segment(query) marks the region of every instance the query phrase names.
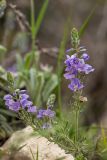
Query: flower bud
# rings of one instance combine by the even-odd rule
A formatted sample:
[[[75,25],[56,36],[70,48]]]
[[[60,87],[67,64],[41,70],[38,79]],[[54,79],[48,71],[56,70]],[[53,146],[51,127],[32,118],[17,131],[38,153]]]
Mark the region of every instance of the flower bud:
[[[56,97],[55,94],[51,94],[49,98],[48,97],[47,106],[49,108],[53,108],[55,101]]]
[[[79,45],[80,43],[79,35],[77,29],[75,28],[73,28],[71,32],[71,39],[72,47],[76,49]]]

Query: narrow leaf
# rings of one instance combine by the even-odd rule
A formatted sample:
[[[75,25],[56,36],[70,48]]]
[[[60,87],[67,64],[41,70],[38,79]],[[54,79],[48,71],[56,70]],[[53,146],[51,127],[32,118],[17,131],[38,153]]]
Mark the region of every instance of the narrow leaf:
[[[31,64],[32,58],[32,53],[27,53],[29,54],[26,54],[24,62],[24,67],[25,69],[29,69]]]
[[[34,154],[33,153],[31,147],[29,147],[31,155],[32,155],[32,160],[35,160]]]
[[[65,53],[65,50],[68,36],[69,30],[69,26],[68,28],[69,24],[68,22],[65,27],[63,37],[60,45],[58,57],[57,64],[57,70],[58,78],[60,78],[60,76],[63,70],[62,64]]]
[[[39,16],[38,17],[35,25],[35,33],[34,33],[35,34],[35,38],[37,36],[39,29],[44,17],[49,2],[49,0],[45,0],[43,5],[40,11]],[[35,39],[36,39],[36,38]]]
[[[1,114],[6,116],[17,117],[16,113],[11,111],[7,110],[1,108],[0,111]]]
[[[84,33],[89,24],[89,23],[93,16],[95,12],[96,8],[96,5],[91,11],[90,13],[83,23],[81,27],[79,33],[80,38]]]

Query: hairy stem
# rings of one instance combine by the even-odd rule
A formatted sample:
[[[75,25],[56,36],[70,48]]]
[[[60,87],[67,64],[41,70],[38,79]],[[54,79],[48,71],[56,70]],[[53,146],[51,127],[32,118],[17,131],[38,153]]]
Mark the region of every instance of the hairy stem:
[[[75,142],[77,142],[79,137],[79,122],[80,108],[80,103],[79,98],[81,94],[81,92],[79,92],[75,94],[74,97],[74,106],[75,120]]]

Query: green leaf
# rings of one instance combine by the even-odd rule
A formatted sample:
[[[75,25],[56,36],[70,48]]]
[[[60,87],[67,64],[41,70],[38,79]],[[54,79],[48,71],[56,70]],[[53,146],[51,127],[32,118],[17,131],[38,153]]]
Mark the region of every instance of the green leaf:
[[[2,121],[6,121],[6,118],[2,115],[0,113],[0,123],[2,123]]]
[[[32,155],[32,160],[35,160],[35,157],[31,148],[32,147],[29,147],[31,155]]]
[[[41,100],[42,102],[41,98],[44,84],[45,80],[44,78],[44,74],[42,73],[38,73],[37,79],[36,84],[37,82],[36,86],[36,90],[34,91],[36,91],[36,95],[35,100],[36,98],[36,103],[39,107],[41,104]]]
[[[16,54],[17,67],[18,71],[22,71],[24,67],[24,63],[22,57],[21,58],[20,54]]]
[[[40,11],[39,15],[35,24],[35,29],[34,33],[35,37],[36,37],[38,33],[40,26],[42,22],[47,8],[49,1],[50,0],[45,0],[43,5]],[[35,38],[35,39],[36,39],[37,38]]]
[[[27,145],[28,144],[25,144],[23,145],[18,148],[17,147],[17,151],[19,151]]]
[[[59,112],[61,109],[62,104],[60,103],[62,103],[61,100],[61,81],[62,75],[64,68],[63,64],[62,66],[63,62],[63,59],[65,55],[65,51],[67,40],[68,35],[69,31],[69,27],[67,26],[71,26],[69,24],[69,20],[65,27],[64,34],[61,42],[58,56],[57,65],[57,69],[56,69],[58,77],[58,84],[59,82],[58,89],[58,102]]]
[[[32,53],[27,53],[29,54],[26,54],[24,62],[24,67],[25,69],[29,69],[31,64],[32,58]]]
[[[7,72],[7,80],[10,84],[14,84],[14,78],[12,74],[13,73]]]
[[[5,70],[1,65],[0,67],[0,75],[1,75],[5,74]]]
[[[5,54],[7,50],[4,46],[0,45],[0,54]]]
[[[17,116],[16,113],[8,110],[2,109],[0,109],[0,113],[3,115],[12,117],[16,117]]]
[[[12,129],[8,124],[7,122],[4,122],[1,127],[5,130],[3,131],[6,131],[6,135],[7,133],[8,135],[12,134],[13,130]]]
[[[61,75],[63,70],[62,64],[64,56],[65,56],[65,50],[67,42],[68,35],[69,31],[69,26],[68,28],[69,24],[68,22],[65,27],[64,32],[60,46],[59,51],[57,63],[57,70],[56,68],[58,76],[59,79]]]
[[[47,82],[44,88],[43,92],[42,96],[43,94],[43,100],[44,102],[47,101],[48,98],[53,91],[58,85],[58,76],[54,74],[53,74]]]
[[[39,160],[39,150],[37,145],[37,147],[36,158],[36,160]]]
[[[7,1],[5,0],[0,0],[0,19],[4,14],[4,12],[7,6]]]
[[[84,33],[89,24],[89,23],[93,16],[95,12],[96,8],[96,5],[91,11],[87,18],[86,18],[79,31],[79,36],[81,37]]]
[[[8,81],[5,79],[1,77],[0,78],[0,85],[4,86],[4,87],[8,86]]]
[[[30,73],[30,93],[32,96],[33,99],[35,97],[35,93],[36,87],[35,88],[37,81],[37,73],[35,69],[33,68],[31,68],[30,71],[29,75]]]

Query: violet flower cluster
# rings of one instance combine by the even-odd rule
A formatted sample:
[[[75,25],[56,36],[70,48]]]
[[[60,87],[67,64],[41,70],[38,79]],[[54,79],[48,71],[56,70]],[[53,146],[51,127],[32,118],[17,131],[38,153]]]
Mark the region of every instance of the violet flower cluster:
[[[68,87],[71,91],[75,91],[74,92],[79,90],[83,88],[84,86],[83,82],[81,82],[80,78],[84,75],[90,74],[89,73],[94,71],[94,68],[90,65],[86,63],[89,59],[89,55],[88,54],[83,52],[82,54],[78,53],[76,53],[70,56],[69,55],[65,56],[68,58],[65,60],[66,70],[65,68],[66,73],[64,75],[65,78],[69,80],[70,80],[70,85],[69,83]],[[83,50],[85,50],[84,48]]]
[[[13,111],[17,112],[22,109],[25,109],[29,112],[36,112],[36,106],[33,106],[33,103],[29,100],[27,99],[29,99],[29,95],[27,93],[26,95],[26,90],[23,90],[19,91],[21,90],[17,90],[11,95],[12,94],[8,94],[4,96],[5,104],[8,108],[9,109]]]
[[[37,118],[41,119],[42,118],[47,118],[45,117],[49,118],[53,118],[55,116],[55,112],[50,109],[45,109],[47,110],[41,109],[40,109],[38,113]]]
[[[17,112],[21,109],[27,109],[28,112],[36,112],[36,106],[33,106],[33,104],[29,99],[28,101],[29,97],[29,96],[26,92],[26,90],[23,90],[19,91],[21,90],[17,90],[11,95],[12,94],[8,94],[4,96],[5,104],[8,108],[9,109],[14,111]]]
[[[29,100],[29,96],[26,92],[26,90],[18,90],[20,89],[16,90],[13,94],[8,94],[4,96],[5,104],[8,108],[8,109],[13,111],[15,112],[19,112],[21,110],[26,110],[27,112],[35,114],[36,118],[40,121],[41,120],[44,122],[42,126],[42,128],[50,128],[51,124],[48,122],[52,120],[53,117],[54,119],[55,113],[55,112],[50,109],[52,108],[42,109],[37,109],[37,107],[32,105],[34,104]]]
[[[47,128],[51,128],[51,123],[50,123],[53,118],[54,118],[55,114],[55,112],[48,108],[46,110],[42,109],[40,109],[38,113],[37,118],[41,120],[44,120],[44,123],[42,127],[43,129]]]

